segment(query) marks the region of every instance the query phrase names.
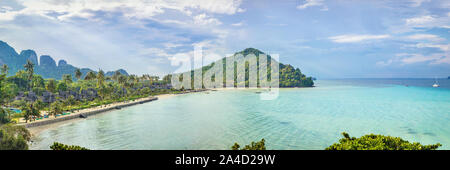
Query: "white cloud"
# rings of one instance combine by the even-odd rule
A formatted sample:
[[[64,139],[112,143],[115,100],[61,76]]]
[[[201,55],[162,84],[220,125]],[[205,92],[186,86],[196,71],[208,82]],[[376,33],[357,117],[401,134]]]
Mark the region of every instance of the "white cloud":
[[[450,44],[437,44],[423,43],[419,43],[415,45],[415,47],[420,48],[437,48],[441,50],[442,51],[446,52],[450,50]]]
[[[230,24],[233,26],[238,27],[243,25],[244,23],[242,20],[241,22]]]
[[[331,37],[329,37],[330,40],[334,42],[341,43],[350,43],[359,42],[367,40],[371,40],[382,39],[388,38],[391,36],[386,34],[385,34],[383,35],[342,35]]]
[[[386,61],[380,61],[375,64],[378,66],[383,66],[381,67],[386,66],[387,66],[393,63],[393,59],[390,59]]]
[[[167,49],[175,48],[180,47],[184,45],[182,44],[168,43],[165,43],[163,44],[166,49]]]
[[[407,39],[414,40],[422,40],[437,41],[441,41],[445,40],[445,39],[433,34],[415,34],[413,35],[408,36],[404,37]]]
[[[375,64],[378,66],[382,66],[380,67],[388,66],[394,63],[398,63],[401,65],[405,65],[419,63],[427,62],[430,64],[450,64],[450,58],[449,53],[435,53],[426,55],[415,53],[401,53],[394,55],[396,56],[386,61],[380,61]]]
[[[297,9],[305,9],[309,7],[317,6],[320,7],[324,7],[320,10],[325,11],[329,10],[328,9],[327,5],[326,7],[323,0],[305,0],[305,3],[301,5],[299,5],[298,4]]]
[[[443,15],[437,16],[427,15],[416,17],[405,19],[406,25],[408,27],[430,28],[436,27],[443,28],[448,28],[449,26],[450,15],[446,14],[448,15]]]
[[[204,25],[220,25],[222,24],[218,19],[207,16],[204,12],[203,14],[197,15],[193,17],[194,21],[195,24]]]
[[[165,50],[158,48],[147,48],[145,49],[141,49],[139,53],[140,53],[140,55],[152,57],[152,56],[169,57],[173,55],[167,53]]]
[[[409,25],[422,25],[430,23],[436,20],[433,16],[427,15],[425,16],[423,16],[411,18],[406,19],[406,24]]]
[[[120,13],[124,16],[129,18],[144,19],[151,19],[156,15],[164,13],[166,9],[180,11],[188,15],[192,14],[192,10],[198,10],[216,14],[226,14],[231,15],[239,12],[243,12],[246,10],[240,8],[241,0],[216,0],[212,1],[208,0],[170,0],[166,1],[154,0],[144,0],[140,1],[130,0],[118,0],[112,2],[108,0],[69,0],[62,2],[63,1],[47,0],[17,0],[25,8],[14,11],[4,8],[0,12],[0,19],[5,20],[11,20],[20,15],[37,15],[62,20],[66,20],[74,17],[78,17],[88,19],[94,17],[96,12],[103,12]]]
[[[447,52],[447,54],[445,54],[445,56],[437,60],[432,62],[431,64],[450,64],[450,56]]]
[[[404,64],[410,64],[422,62],[437,60],[442,58],[443,57],[442,54],[434,54],[427,56],[425,56],[421,54],[405,54],[409,56],[407,57],[405,57],[400,60],[401,63]]]
[[[410,0],[411,2],[411,7],[418,7],[422,5],[422,3],[426,2],[430,2],[432,0]]]

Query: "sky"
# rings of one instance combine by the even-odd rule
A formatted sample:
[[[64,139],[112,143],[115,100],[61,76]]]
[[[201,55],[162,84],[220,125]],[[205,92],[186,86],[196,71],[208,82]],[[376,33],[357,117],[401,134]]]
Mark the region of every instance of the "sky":
[[[50,55],[56,60],[63,59],[74,66],[93,69],[114,70],[122,68],[133,74],[148,74],[161,76],[172,72],[179,67],[171,62],[179,58],[193,56],[195,46],[203,48],[203,55],[213,61],[250,47],[256,48],[269,54],[279,54],[280,62],[298,67],[307,75],[319,78],[429,78],[450,76],[450,1],[446,0],[272,0],[109,0],[0,0],[0,40],[5,41],[19,52],[26,49],[33,49],[40,55]]]

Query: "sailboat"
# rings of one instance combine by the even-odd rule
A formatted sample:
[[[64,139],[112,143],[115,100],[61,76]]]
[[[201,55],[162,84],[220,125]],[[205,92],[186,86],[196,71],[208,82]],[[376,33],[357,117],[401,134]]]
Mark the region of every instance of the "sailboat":
[[[435,83],[431,86],[433,87],[437,88],[435,87],[440,87],[440,85],[438,83],[437,78],[435,78]]]

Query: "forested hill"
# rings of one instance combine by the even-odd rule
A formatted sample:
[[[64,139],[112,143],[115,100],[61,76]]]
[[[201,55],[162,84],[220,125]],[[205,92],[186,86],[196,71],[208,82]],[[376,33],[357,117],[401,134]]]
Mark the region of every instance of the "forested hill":
[[[303,74],[299,68],[294,68],[292,65],[288,64],[279,63],[279,68],[280,76],[279,74],[280,83],[280,87],[312,87],[314,86],[314,82],[312,77],[308,77],[304,74]],[[257,59],[259,62],[259,57],[258,56],[261,54],[265,54],[265,53],[257,49],[253,48],[247,48],[242,51],[234,54],[242,54],[244,57],[250,54],[253,54],[257,56]],[[267,54],[268,59],[267,60],[269,64],[272,61],[278,62],[274,60],[273,61],[271,56]],[[259,65],[258,61],[257,65]]]
[[[312,77],[308,77],[302,73],[299,68],[295,68],[289,64],[285,64],[279,63],[279,87],[314,87],[314,82]],[[264,53],[257,49],[253,48],[248,48],[244,50],[236,53],[233,55],[241,54],[245,57],[250,54],[254,54],[257,58],[257,62],[256,65],[250,65],[250,63],[246,63],[245,70],[246,70],[245,79],[245,87],[249,87],[248,76],[248,72],[249,68],[254,68],[259,69],[259,55]],[[203,74],[214,66],[218,62],[215,62],[201,68]],[[273,60],[271,56],[267,54],[268,60],[267,58],[268,66],[272,62],[278,62]],[[236,68],[235,70],[235,75],[234,79],[235,81],[234,85],[238,87],[237,76],[241,76],[236,74]],[[230,57],[226,57],[221,60],[225,69],[226,68],[226,59]],[[257,85],[259,88],[259,77],[257,80]],[[192,85],[195,78],[191,77]],[[225,83],[226,76],[224,76],[223,81]],[[194,71],[191,71],[191,75],[193,76]],[[225,70],[223,75],[227,75]],[[268,76],[270,80],[270,72]],[[240,60],[235,62],[241,62]],[[213,77],[212,81],[215,81]]]
[[[59,60],[57,65],[55,60],[51,56],[45,55],[40,56],[39,64],[38,62],[37,55],[35,51],[31,50],[23,50],[19,55],[15,50],[15,49],[8,45],[6,42],[0,41],[0,66],[6,64],[9,68],[8,75],[14,75],[17,71],[25,69],[23,68],[26,63],[29,59],[35,66],[35,73],[40,75],[44,78],[49,78],[60,79],[65,74],[72,74],[72,77],[75,77],[74,73],[78,68],[69,64],[64,60]],[[83,74],[83,78],[88,71],[94,71],[88,68],[81,68],[80,70]],[[124,69],[119,69],[120,72],[125,75],[129,75]],[[113,74],[113,71],[109,71],[105,75]]]

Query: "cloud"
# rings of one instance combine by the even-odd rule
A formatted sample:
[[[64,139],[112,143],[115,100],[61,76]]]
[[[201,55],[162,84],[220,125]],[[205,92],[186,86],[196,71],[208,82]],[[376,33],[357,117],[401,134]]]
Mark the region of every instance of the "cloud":
[[[392,59],[390,59],[386,61],[380,61],[375,64],[378,66],[382,66],[380,67],[391,65],[392,64],[394,60]]]
[[[169,57],[173,55],[169,54],[164,50],[159,48],[147,48],[145,49],[141,49],[139,53],[141,55],[154,56]]]
[[[423,43],[419,43],[415,45],[415,47],[420,48],[436,48],[442,50],[440,51],[448,52],[450,49],[450,44],[437,44]]]
[[[432,34],[413,34],[415,35],[410,35],[405,37],[406,39],[413,40],[420,40],[437,41],[444,41],[445,39],[436,35]]]
[[[341,43],[351,43],[364,41],[369,40],[383,39],[388,38],[391,36],[389,35],[386,34],[382,35],[342,35],[331,37],[329,37],[330,40],[334,42]]]
[[[222,24],[218,19],[207,16],[204,12],[203,14],[198,15],[194,17],[194,22],[195,24],[204,25],[220,25]]]
[[[444,15],[427,15],[409,18],[405,19],[406,26],[408,27],[427,28],[439,27],[440,28],[448,28],[449,25],[450,15],[446,14]]]
[[[388,66],[395,63],[399,63],[401,65],[406,65],[411,64],[428,62],[430,64],[450,64],[450,58],[449,53],[435,53],[426,55],[415,53],[401,53],[394,55],[396,56],[386,61],[380,61],[376,63],[376,65],[381,67]]]
[[[409,25],[422,25],[430,23],[436,20],[435,19],[435,18],[429,15],[425,15],[427,16],[423,16],[411,18],[406,19],[406,24]]]
[[[301,5],[298,5],[297,8],[298,9],[302,10],[307,8],[310,7],[319,6],[317,7],[322,7],[321,11],[328,11],[328,7],[325,5],[323,0],[305,0],[305,3]]]
[[[191,15],[193,10],[199,10],[214,14],[226,14],[231,15],[240,12],[244,12],[245,10],[239,7],[242,2],[241,0],[217,0],[213,1],[207,0],[173,0],[169,1],[151,0],[136,1],[132,0],[119,0],[112,2],[108,0],[69,0],[65,1],[43,0],[17,0],[25,8],[14,11],[10,9],[2,8],[0,15],[0,19],[5,20],[11,20],[20,15],[35,15],[62,20],[66,20],[77,17],[82,18],[89,19],[96,16],[96,12],[119,13],[128,18],[143,19],[151,19],[155,16],[163,13],[167,10],[174,10],[182,12],[188,15]]]
[[[231,24],[231,26],[233,26],[238,27],[243,25],[245,23],[242,21],[240,22]]]
[[[422,5],[422,3],[426,2],[430,2],[432,0],[410,0],[411,2],[411,7],[418,7]]]
[[[443,57],[442,54],[434,54],[427,56],[425,56],[421,54],[405,54],[405,56],[409,56],[401,59],[400,62],[403,64],[410,64],[423,62],[437,60],[441,59]]]
[[[182,44],[169,43],[165,43],[163,44],[166,49],[170,49],[180,47],[184,45]]]

